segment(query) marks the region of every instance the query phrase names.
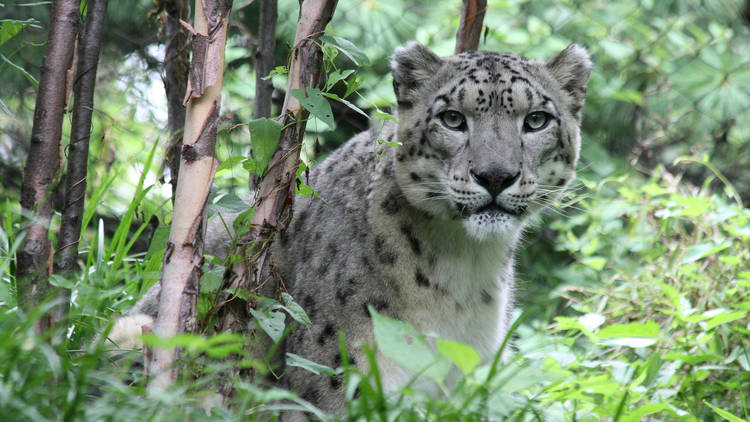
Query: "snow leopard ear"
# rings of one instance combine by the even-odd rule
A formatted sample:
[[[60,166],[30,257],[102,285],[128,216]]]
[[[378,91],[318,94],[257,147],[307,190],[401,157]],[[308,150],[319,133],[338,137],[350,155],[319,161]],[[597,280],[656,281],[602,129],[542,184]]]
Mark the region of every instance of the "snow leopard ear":
[[[569,109],[572,114],[580,121],[580,113],[585,101],[586,87],[592,68],[592,64],[589,54],[581,47],[575,44],[572,44],[546,63],[546,67],[553,77],[558,81],[565,92],[569,94],[572,99]]]
[[[403,46],[397,47],[393,53],[392,68],[394,83],[394,89],[397,99],[399,108],[410,107],[413,100],[413,97],[423,84],[435,75],[443,63],[441,59],[431,51],[422,45],[416,42],[411,42]]]

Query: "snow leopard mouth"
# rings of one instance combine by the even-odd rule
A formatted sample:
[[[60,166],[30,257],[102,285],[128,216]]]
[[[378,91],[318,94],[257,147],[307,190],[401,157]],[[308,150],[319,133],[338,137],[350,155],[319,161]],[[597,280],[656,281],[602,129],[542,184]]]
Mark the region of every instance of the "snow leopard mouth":
[[[524,214],[527,208],[523,207],[520,207],[516,209],[511,209],[492,202],[474,210],[470,210],[467,204],[457,203],[457,208],[459,213],[464,219],[472,216],[481,214],[498,215],[508,215],[518,217]]]

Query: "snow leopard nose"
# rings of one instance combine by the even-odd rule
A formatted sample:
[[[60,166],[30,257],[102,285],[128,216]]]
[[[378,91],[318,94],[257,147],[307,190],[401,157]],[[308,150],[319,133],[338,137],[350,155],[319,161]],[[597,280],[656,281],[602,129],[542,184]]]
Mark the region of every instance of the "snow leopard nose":
[[[520,176],[520,170],[514,174],[499,167],[489,167],[489,168],[478,170],[471,169],[469,173],[476,183],[485,188],[490,194],[494,198],[517,181]]]

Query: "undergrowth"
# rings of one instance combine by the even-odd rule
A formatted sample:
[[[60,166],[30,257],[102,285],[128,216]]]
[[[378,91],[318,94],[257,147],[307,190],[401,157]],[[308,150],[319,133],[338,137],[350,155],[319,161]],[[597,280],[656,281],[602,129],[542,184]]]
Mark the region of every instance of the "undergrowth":
[[[583,183],[587,189],[563,215],[555,217],[546,229],[555,233],[554,249],[568,260],[548,270],[558,287],[551,294],[529,299],[540,309],[549,303],[556,311],[545,314],[519,313],[511,342],[494,362],[480,363],[476,352],[464,344],[417,335],[407,325],[372,312],[378,350],[422,375],[398,394],[384,395],[376,373],[363,373],[343,361],[341,368],[328,368],[289,354],[286,363],[310,369],[312,376],[335,376],[347,383],[346,415],[325,415],[291,392],[240,376],[232,380],[235,392],[230,401],[222,404],[214,391],[225,380],[228,365],[236,364],[262,371],[264,365],[245,353],[248,339],[236,334],[184,335],[168,343],[183,347],[181,379],[165,393],[147,392],[144,373],[131,364],[141,359],[137,352],[104,350],[102,344],[113,315],[124,311],[144,289],[158,278],[161,252],[157,246],[142,254],[129,253],[134,239],[144,226],[129,227],[148,190],[141,181],[135,202],[123,219],[113,239],[106,239],[95,229],[81,250],[82,270],[77,280],[54,279],[58,287],[71,289],[73,297],[69,319],[41,337],[33,331],[34,321],[53,304],[47,303],[28,314],[18,309],[13,275],[14,254],[20,243],[17,205],[5,202],[0,237],[0,412],[4,420],[254,420],[264,413],[274,415],[282,408],[301,409],[323,419],[341,420],[540,421],[738,421],[750,419],[750,267],[750,212],[735,202],[729,186],[723,193],[710,190],[709,184],[692,189],[664,170],[656,170],[649,178],[626,176]],[[260,319],[304,323],[306,316],[290,298],[285,303],[267,307]],[[209,283],[203,294],[212,294],[218,283]],[[372,365],[376,351],[369,349]]]

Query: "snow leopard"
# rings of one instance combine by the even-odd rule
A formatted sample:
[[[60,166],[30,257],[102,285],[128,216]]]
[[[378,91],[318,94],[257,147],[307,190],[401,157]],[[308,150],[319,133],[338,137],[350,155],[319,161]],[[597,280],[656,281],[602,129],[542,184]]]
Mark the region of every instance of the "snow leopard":
[[[418,332],[468,344],[487,362],[497,354],[511,323],[514,299],[514,259],[523,230],[543,209],[556,201],[575,176],[580,147],[581,112],[593,63],[585,50],[574,43],[546,62],[506,53],[471,51],[442,58],[417,42],[396,48],[392,58],[393,85],[397,102],[396,122],[356,135],[309,172],[308,183],[318,195],[296,198],[290,227],[277,235],[271,256],[289,293],[306,310],[313,325],[296,327],[286,340],[285,351],[336,369],[342,365],[338,336],[345,338],[349,362],[364,371],[371,369],[363,346],[375,344],[371,310],[409,324]],[[344,408],[344,376],[314,375],[299,367],[287,367],[283,381],[304,399],[331,413]],[[416,374],[376,351],[376,363],[384,390],[392,392],[409,383]],[[153,310],[154,292],[149,303],[137,306],[135,311]],[[227,242],[213,240],[214,248],[224,249]]]

